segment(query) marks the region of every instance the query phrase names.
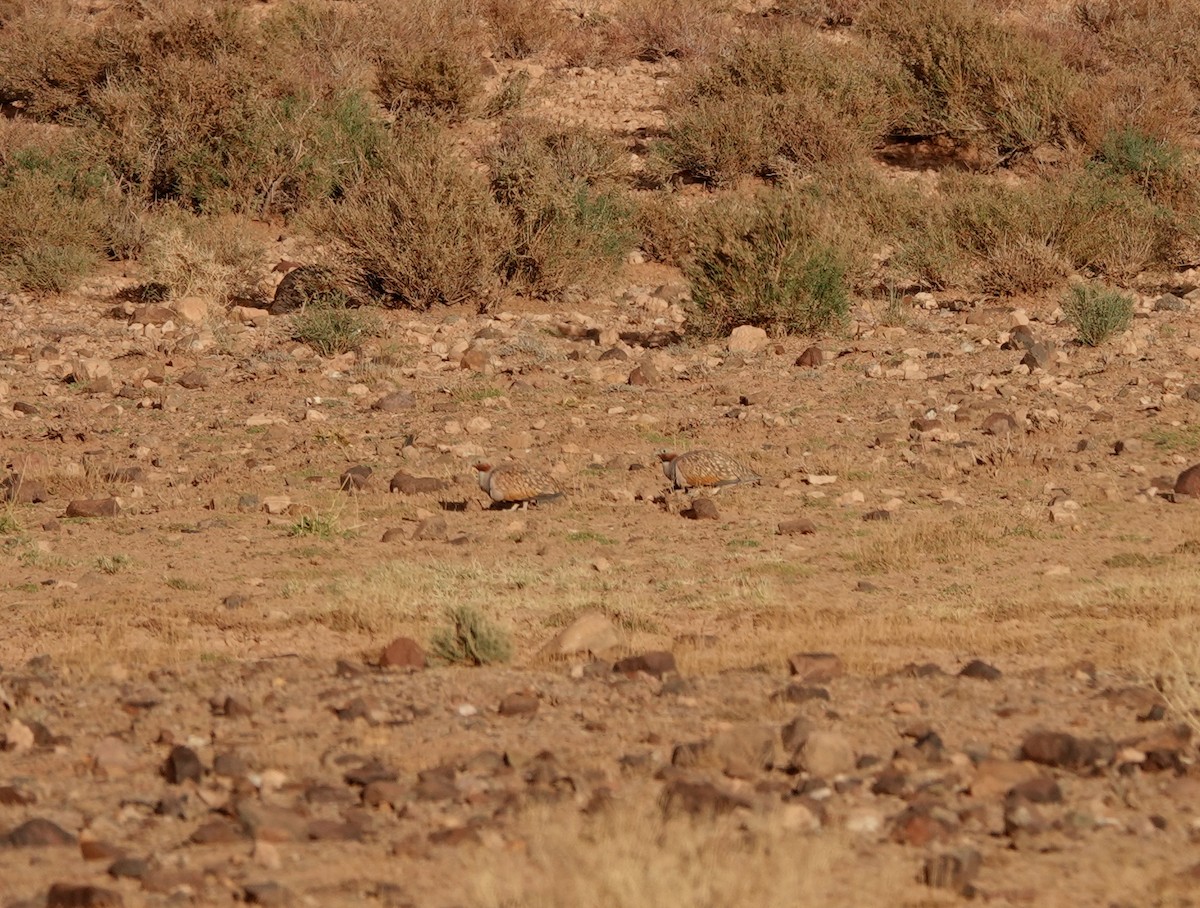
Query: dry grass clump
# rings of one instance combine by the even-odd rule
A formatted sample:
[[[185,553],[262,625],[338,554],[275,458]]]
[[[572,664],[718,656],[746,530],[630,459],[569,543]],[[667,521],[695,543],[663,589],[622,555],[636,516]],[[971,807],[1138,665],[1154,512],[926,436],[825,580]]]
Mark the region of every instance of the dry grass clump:
[[[903,88],[899,71],[855,44],[832,45],[817,37],[791,28],[775,28],[747,33],[715,61],[698,66],[683,77],[669,104],[666,140],[659,149],[662,168],[720,186],[744,175],[771,177],[795,166],[805,170],[819,164],[849,161],[861,156],[896,125],[903,114]]]
[[[144,272],[148,281],[165,285],[174,297],[201,295],[223,300],[238,299],[257,299],[263,272],[263,250],[239,222],[226,218],[201,217],[181,212],[166,211],[152,219],[147,226],[147,237],[142,257]]]
[[[723,0],[621,0],[615,12],[610,39],[631,56],[639,60],[654,61],[669,58],[685,59],[700,58],[718,51],[728,39],[731,32],[728,3]]]
[[[495,277],[513,229],[492,197],[483,178],[472,172],[449,148],[437,131],[428,127],[412,127],[397,136],[395,145],[372,178],[351,188],[340,201],[325,208],[319,225],[346,246],[346,261],[363,274],[367,285],[388,305],[425,309],[437,303],[453,304],[474,301],[483,309],[491,303]]]
[[[967,0],[874,0],[860,21],[878,53],[896,54],[910,77],[920,107],[907,130],[922,134],[948,134],[961,137],[986,135],[994,144],[1001,159],[1042,144],[1065,139],[1070,128],[1070,99],[1078,87],[1078,79],[1051,48],[1042,45],[1030,36],[1015,33],[996,21],[994,13]]]
[[[784,815],[744,810],[726,816],[664,817],[662,807],[646,794],[630,792],[629,797],[616,799],[603,810],[586,815],[573,808],[537,807],[523,812],[517,820],[527,846],[521,859],[485,860],[476,865],[469,901],[484,908],[546,908],[565,905],[614,908],[660,908],[667,905],[695,908],[754,905],[760,908],[793,908],[798,905],[838,905],[880,906],[897,904],[897,893],[919,888],[909,863],[899,857],[881,859],[870,875],[856,875],[852,882],[834,869],[857,861],[855,844],[837,833],[808,835],[788,826]]]
[[[696,240],[696,248],[683,267],[694,288],[689,327],[703,336],[718,336],[741,324],[756,325],[776,332],[816,335],[837,327],[848,316],[847,260],[840,250],[821,237],[818,219],[809,201],[796,192],[774,190],[762,194],[751,203],[736,201],[712,207]]]
[[[501,58],[522,59],[553,48],[567,25],[567,20],[563,12],[538,0],[484,0],[482,12],[489,25],[493,52]]]
[[[82,128],[81,144],[144,205],[171,201],[196,211],[240,210],[259,214],[290,213],[338,192],[361,175],[377,156],[383,134],[359,88],[363,75],[349,48],[357,39],[318,5],[291,4],[260,22],[234,6],[186,3],[148,4],[139,15],[115,14],[94,25],[68,15],[46,22],[22,19],[0,35],[0,99],[20,101],[31,117],[66,121]]]
[[[311,295],[302,310],[293,317],[293,339],[307,344],[323,356],[330,357],[344,353],[359,350],[367,339],[380,334],[381,324],[373,311],[360,308],[345,292],[334,291]]]
[[[553,129],[532,121],[518,120],[506,123],[500,138],[488,155],[492,193],[515,222],[515,235],[501,262],[501,273],[506,281],[540,295],[555,295],[574,285],[584,285],[609,278],[633,243],[629,208],[619,184],[627,169],[622,150],[610,139],[597,132],[575,128]]]

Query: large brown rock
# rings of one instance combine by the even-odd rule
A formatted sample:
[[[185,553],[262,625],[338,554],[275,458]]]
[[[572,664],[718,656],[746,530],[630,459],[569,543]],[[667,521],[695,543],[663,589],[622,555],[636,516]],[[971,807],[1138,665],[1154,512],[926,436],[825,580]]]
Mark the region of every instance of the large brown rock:
[[[1180,473],[1175,483],[1174,492],[1177,497],[1185,497],[1200,498],[1200,463],[1186,469]]]
[[[385,647],[379,659],[380,668],[424,669],[427,665],[426,655],[421,646],[414,640],[408,637],[398,637]]]

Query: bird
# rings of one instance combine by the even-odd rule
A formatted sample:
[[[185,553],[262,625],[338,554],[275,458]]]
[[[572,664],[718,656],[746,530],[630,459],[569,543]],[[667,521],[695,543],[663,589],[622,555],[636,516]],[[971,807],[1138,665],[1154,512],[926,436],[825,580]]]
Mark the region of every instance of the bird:
[[[711,487],[720,488],[741,484],[755,484],[761,482],[761,477],[730,456],[714,450],[695,450],[680,454],[664,452],[659,454],[665,476],[672,482],[673,488],[685,490],[696,487]]]
[[[482,462],[475,464],[481,489],[497,504],[509,504],[515,507],[526,507],[530,504],[538,504],[556,500],[562,497],[564,493],[556,480],[546,473],[538,469],[518,464],[504,464],[496,466]]]

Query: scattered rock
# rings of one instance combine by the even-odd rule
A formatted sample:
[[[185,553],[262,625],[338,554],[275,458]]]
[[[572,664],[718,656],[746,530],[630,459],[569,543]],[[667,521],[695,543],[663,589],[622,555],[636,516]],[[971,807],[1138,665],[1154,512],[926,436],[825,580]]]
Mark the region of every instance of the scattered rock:
[[[834,654],[813,652],[811,653],[798,653],[789,657],[788,662],[790,673],[798,683],[811,684],[819,684],[827,682],[845,674],[845,667],[840,657]]]
[[[803,351],[795,361],[795,365],[799,367],[815,369],[823,365],[825,359],[825,355],[821,348],[814,344]]]
[[[1174,294],[1168,293],[1157,298],[1154,303],[1153,310],[1157,312],[1168,311],[1185,311],[1189,308],[1187,302]]]
[[[641,387],[654,387],[660,383],[660,375],[652,360],[648,357],[632,370],[628,378],[628,385]]]
[[[537,712],[541,702],[535,694],[525,691],[508,694],[501,701],[498,707],[498,712],[500,716],[510,717],[524,715],[531,715]]]
[[[1181,496],[1195,498],[1200,498],[1200,463],[1190,467],[1181,472],[1176,480],[1174,487],[1174,493],[1177,497]]]
[[[51,886],[46,897],[46,908],[120,908],[124,903],[121,894],[115,891],[89,885],[77,885],[57,883]]]
[[[802,746],[794,753],[793,760],[798,767],[816,777],[826,779],[855,770],[856,754],[850,740],[842,733],[830,730],[816,730],[807,735]]]
[[[293,903],[293,898],[291,892],[275,881],[262,882],[246,884],[243,889],[245,903],[266,906],[266,908],[285,908]]]
[[[186,781],[200,781],[203,769],[199,756],[190,748],[183,745],[176,745],[171,751],[164,766],[164,775],[169,784],[179,785]]]
[[[969,678],[978,680],[989,681],[997,681],[1003,676],[1000,670],[989,664],[977,659],[968,663],[959,673],[959,677]]]
[[[366,488],[373,471],[369,465],[356,465],[348,469],[341,474],[339,481],[339,486],[342,491],[359,491]]]
[[[622,643],[622,636],[608,616],[598,611],[589,611],[582,614],[543,645],[540,654],[549,657],[565,657],[585,653],[597,656],[612,650]]]
[[[676,672],[677,668],[674,656],[670,651],[652,651],[620,660],[613,667],[614,672],[628,675],[639,673],[643,673],[660,678],[667,674]]]
[[[187,390],[200,390],[207,389],[210,385],[212,380],[210,375],[207,371],[200,369],[194,369],[185,373],[177,379],[177,384]]]
[[[12,847],[39,847],[74,846],[77,842],[76,837],[53,822],[44,818],[32,818],[16,827],[0,840],[5,841]]]
[[[372,404],[372,409],[378,411],[386,413],[396,413],[413,408],[416,404],[415,396],[409,391],[396,391],[383,396]]]
[[[1054,361],[1054,345],[1049,342],[1036,342],[1029,347],[1020,363],[1026,366],[1031,370],[1036,369],[1047,369]]]
[[[0,482],[0,499],[15,504],[21,505],[38,503],[47,501],[49,497],[45,486],[41,481],[24,477],[19,474],[11,474]]]
[[[767,347],[769,340],[767,333],[764,329],[755,326],[743,325],[733,329],[728,340],[728,351],[733,354],[751,355],[759,353]]]
[[[414,531],[412,539],[419,541],[445,541],[449,534],[449,529],[445,518],[439,515],[435,515],[421,520]]]
[[[797,535],[811,535],[816,533],[816,527],[812,520],[805,518],[793,518],[779,523],[777,527],[777,534],[786,536]]]
[[[1001,412],[995,412],[986,417],[981,426],[981,430],[984,434],[996,436],[1011,434],[1017,430],[1017,423],[1014,417],[1007,413]]]
[[[681,512],[681,515],[688,519],[695,520],[717,520],[721,517],[719,511],[713,499],[705,497],[698,497],[693,499],[689,507]]]
[[[103,499],[79,499],[71,501],[67,506],[65,514],[66,518],[104,518],[120,516],[121,508],[119,502],[113,498]]]
[[[426,494],[442,491],[448,488],[449,484],[444,480],[432,477],[419,477],[411,475],[404,471],[399,471],[392,478],[389,485],[390,492],[407,495]]]
[[[1106,765],[1111,762],[1116,752],[1111,742],[1098,739],[1081,739],[1064,732],[1036,731],[1027,736],[1021,746],[1021,758],[1040,764],[1082,772]]]
[[[700,818],[717,816],[729,813],[737,809],[750,807],[752,802],[748,798],[719,787],[708,781],[690,781],[683,779],[674,779],[664,787],[661,802],[664,814],[668,816],[687,815]]]

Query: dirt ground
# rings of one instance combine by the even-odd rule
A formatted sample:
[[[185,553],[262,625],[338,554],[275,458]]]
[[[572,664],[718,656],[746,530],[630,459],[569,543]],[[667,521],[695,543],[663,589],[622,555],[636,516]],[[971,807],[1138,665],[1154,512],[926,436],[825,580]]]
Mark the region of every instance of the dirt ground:
[[[1143,275],[1132,329],[1097,349],[1077,346],[1053,299],[980,299],[921,293],[889,311],[862,301],[845,333],[822,339],[818,365],[797,365],[811,340],[767,337],[699,345],[682,339],[687,288],[677,271],[634,259],[614,289],[591,289],[569,304],[510,299],[488,317],[466,309],[381,313],[384,330],[359,353],[323,359],[292,339],[290,317],[198,304],[154,313],[120,299],[140,278],[136,264],[111,265],[70,298],[9,297],[0,304],[0,451],[12,477],[0,538],[0,905],[312,905],[516,906],[921,905],[1195,905],[1200,789],[1193,742],[1200,506],[1174,491],[1178,474],[1199,459],[1200,273]],[[629,135],[656,124],[657,67],[642,63],[613,70],[537,74],[546,101]],[[431,654],[453,607],[470,606],[512,639],[511,661],[487,666],[446,665]],[[711,495],[668,490],[657,454],[699,448],[728,452],[764,478]],[[568,493],[560,501],[523,510],[490,509],[472,468],[479,461],[526,463],[551,473]],[[264,223],[264,286],[277,262],[309,257],[306,237]],[[380,665],[385,646],[404,636],[430,654],[427,668],[411,645]],[[1053,342],[1043,367],[1022,365],[1032,341]],[[696,497],[709,497],[716,519],[688,519]],[[611,104],[621,79],[637,103]]]

